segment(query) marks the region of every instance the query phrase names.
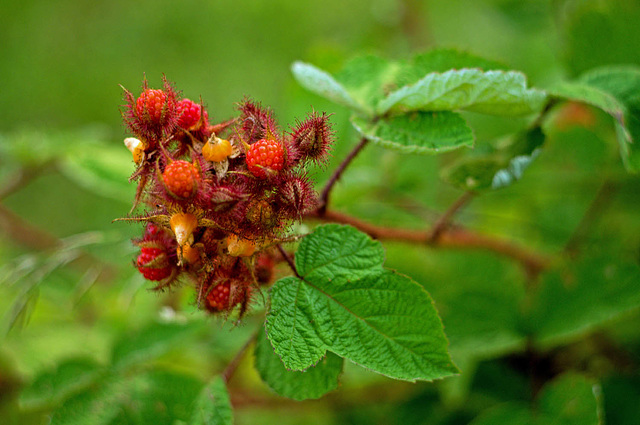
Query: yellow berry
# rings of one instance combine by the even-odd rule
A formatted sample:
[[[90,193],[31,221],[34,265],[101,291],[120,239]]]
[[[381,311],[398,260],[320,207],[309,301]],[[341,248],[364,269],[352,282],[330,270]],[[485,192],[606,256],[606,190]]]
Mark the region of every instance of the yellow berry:
[[[211,139],[203,146],[202,151],[203,156],[207,161],[216,162],[221,162],[228,158],[232,153],[233,151],[231,143],[225,139],[221,139],[216,137]]]

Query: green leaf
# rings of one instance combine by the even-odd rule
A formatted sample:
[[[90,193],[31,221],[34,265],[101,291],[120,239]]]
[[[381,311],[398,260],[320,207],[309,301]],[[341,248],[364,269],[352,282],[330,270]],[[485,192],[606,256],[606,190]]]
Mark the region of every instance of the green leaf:
[[[191,416],[190,425],[229,425],[233,423],[233,414],[229,396],[224,382],[221,377],[215,377],[201,392],[197,399]]]
[[[61,163],[61,170],[66,176],[74,181],[80,186],[100,195],[121,201],[131,199],[135,192],[135,185],[128,182],[129,177],[134,171],[134,164],[129,153],[123,145],[108,145],[104,143],[86,143],[72,148]]]
[[[530,411],[526,405],[522,403],[508,402],[510,403],[504,403],[492,408],[486,410],[472,421],[468,425],[534,425],[535,423]]]
[[[610,65],[624,63],[640,63],[640,51],[637,47],[640,43],[640,30],[637,24],[640,20],[640,5],[637,1],[621,0],[607,0],[606,2],[592,1],[577,1],[557,3],[556,10],[558,33],[563,47],[560,51],[564,57],[567,68],[575,74],[579,74],[591,69],[605,65]]]
[[[483,190],[504,188],[521,179],[526,169],[537,157],[544,142],[545,137],[540,128],[537,127],[529,131],[517,135],[510,144],[503,146],[493,152],[463,157],[444,171],[443,178],[452,184],[464,190]]]
[[[146,362],[167,352],[177,345],[180,340],[191,334],[193,328],[175,323],[168,323],[164,324],[156,323],[132,335],[126,335],[114,344],[112,355],[112,363],[115,368],[127,367],[140,362]]]
[[[372,55],[367,55],[354,58],[346,63],[344,67],[335,77],[346,89],[354,99],[355,99],[361,104],[366,105],[368,111],[373,111],[377,103],[385,97],[390,92],[398,88],[397,83],[398,78],[403,72],[407,72],[407,65],[400,62],[394,62]]]
[[[122,414],[121,406],[127,394],[128,390],[126,383],[119,380],[109,379],[98,387],[81,393],[69,399],[58,409],[53,413],[50,424],[53,425],[74,425],[78,424],[93,425],[110,425],[118,415]]]
[[[46,371],[38,375],[30,385],[24,389],[20,397],[20,403],[23,408],[28,409],[39,409],[39,408],[56,406],[66,399],[86,389],[96,382],[104,373],[104,369],[93,360],[85,358],[68,360],[61,363],[53,371]]]
[[[330,352],[314,366],[310,367],[304,371],[293,371],[287,370],[281,360],[275,353],[264,332],[259,332],[255,349],[255,366],[264,382],[278,394],[298,401],[319,398],[338,387],[338,380],[343,368],[343,359]]]
[[[434,50],[414,56],[411,62],[411,72],[413,73],[415,80],[406,82],[406,84],[410,84],[431,73],[442,73],[452,69],[475,68],[481,69],[485,71],[494,70],[507,70],[506,66],[500,63],[482,58],[469,53],[452,49],[434,49]]]
[[[364,105],[359,104],[335,78],[328,73],[313,66],[313,65],[297,61],[292,66],[292,71],[295,78],[300,85],[310,91],[328,99],[334,102],[365,114],[369,113]]]
[[[538,418],[538,424],[579,425],[598,425],[602,423],[599,416],[602,409],[600,396],[601,392],[600,386],[588,379],[580,375],[570,373],[561,376],[545,387],[539,397],[539,409],[548,415],[547,419]]]
[[[132,425],[175,425],[177,420],[185,423],[190,419],[192,405],[203,387],[203,382],[189,375],[160,370],[154,370],[137,376],[127,382],[126,398],[122,404],[123,418],[117,423],[126,423]]]
[[[509,116],[522,115],[540,111],[546,99],[546,93],[535,89],[526,89],[526,77],[521,73],[514,71],[483,71],[476,69],[464,69],[460,70],[452,70],[442,73],[434,73],[428,74],[414,84],[403,87],[393,92],[378,104],[376,114],[384,114],[388,112],[402,112],[419,110],[426,111],[441,111],[464,110],[489,114]]]
[[[467,126],[465,121],[459,114],[451,112],[415,112],[410,114],[388,117],[375,122],[355,116],[352,119],[352,124],[360,134],[375,144],[405,153],[432,154],[450,151],[464,146],[472,148],[474,141],[473,131]]]
[[[620,151],[626,169],[631,172],[640,172],[640,68],[619,66],[615,66],[597,69],[589,72],[581,77],[580,81],[587,85],[594,87],[610,94],[625,106],[623,119],[615,115]]]
[[[546,274],[535,299],[534,306],[529,323],[532,331],[540,343],[566,342],[570,338],[582,335],[613,320],[640,308],[640,268],[636,263],[623,261],[618,258],[593,256],[588,256],[580,261]]]
[[[502,404],[486,411],[470,423],[470,425],[509,425],[513,424],[524,425],[602,425],[601,415],[602,411],[600,396],[601,391],[600,386],[580,375],[574,374],[564,374],[545,387],[539,396],[536,411],[530,410],[525,404],[512,402]]]
[[[365,235],[349,226],[327,225],[320,228],[303,240],[296,256],[296,265],[300,277],[288,277],[277,282],[272,289],[271,304],[266,323],[267,333],[272,345],[288,370],[303,370],[317,363],[328,350],[376,372],[398,379],[411,380],[430,380],[452,375],[457,372],[447,352],[447,342],[438,316],[430,296],[423,288],[407,277],[379,267],[384,260],[380,249],[378,259],[367,254],[363,262],[352,248],[363,243]],[[336,239],[334,233],[342,239],[342,245],[331,251],[334,260],[346,256],[345,262],[326,261],[329,255],[318,261],[309,257],[317,254],[317,248],[324,245],[333,246]],[[363,274],[363,264],[370,264],[370,273]],[[348,272],[350,262],[354,272],[353,278]],[[374,252],[371,248],[364,244],[367,253]]]
[[[587,84],[583,82],[562,82],[549,89],[548,92],[553,97],[575,101],[582,102],[601,109],[612,116],[618,122],[622,124],[625,111],[625,106],[612,95],[605,91],[596,87]]]
[[[353,227],[343,226],[320,226],[313,232],[314,238],[305,238],[304,243],[300,245],[296,254],[296,266],[299,273],[309,279],[326,278],[332,280],[338,277],[346,277],[350,279],[357,279],[370,273],[372,269],[380,269],[384,262],[384,249],[380,243],[373,240],[364,233],[354,231]]]

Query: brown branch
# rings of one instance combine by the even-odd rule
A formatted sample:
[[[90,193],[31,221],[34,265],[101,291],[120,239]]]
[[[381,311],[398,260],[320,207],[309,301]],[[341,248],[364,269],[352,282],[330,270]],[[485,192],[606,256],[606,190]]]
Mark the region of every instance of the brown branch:
[[[339,179],[344,171],[353,160],[367,144],[368,140],[363,137],[360,141],[348,155],[344,159],[329,179],[321,193],[321,204],[317,211],[321,215],[324,214],[328,205],[329,196],[332,189]]]
[[[480,234],[460,227],[448,228],[443,229],[437,238],[432,239],[429,231],[378,226],[336,211],[327,210],[323,215],[317,213],[308,217],[330,222],[348,224],[366,233],[374,239],[392,240],[425,245],[442,248],[465,249],[482,249],[497,253],[513,259],[520,263],[529,277],[534,278],[548,266],[549,260],[542,256],[510,241]]]
[[[251,344],[256,340],[257,336],[257,332],[251,336],[239,350],[231,361],[222,373],[221,376],[226,385],[227,384],[237,369],[239,365]]]

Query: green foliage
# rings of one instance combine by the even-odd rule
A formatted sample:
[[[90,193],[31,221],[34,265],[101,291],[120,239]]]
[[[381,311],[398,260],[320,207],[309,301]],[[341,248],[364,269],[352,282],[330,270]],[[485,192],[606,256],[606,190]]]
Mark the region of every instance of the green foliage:
[[[565,341],[588,332],[633,311],[637,311],[640,306],[640,269],[637,263],[621,258],[601,257],[587,255],[579,261],[560,268],[546,275],[535,297],[531,317],[531,329],[540,341]]]
[[[586,103],[598,107],[612,116],[615,120],[621,157],[628,171],[635,172],[640,171],[640,150],[637,142],[640,138],[640,98],[637,94],[640,90],[640,68],[632,67],[607,67],[593,70],[581,76],[577,83],[562,83],[551,91],[556,96]]]
[[[114,344],[112,355],[112,363],[116,368],[127,367],[137,363],[143,362],[167,352],[184,338],[188,337],[193,328],[188,326],[175,323],[169,323],[165,324],[152,324],[142,330],[131,335],[126,335]]]
[[[471,425],[499,425],[506,424],[533,425],[553,424],[562,425],[599,425],[603,423],[600,417],[601,401],[599,397],[600,387],[584,377],[579,375],[568,374],[560,377],[546,387],[539,396],[537,410],[533,412],[525,406],[513,403],[505,404],[491,410],[472,421]]]
[[[296,400],[317,399],[338,387],[338,380],[343,368],[343,359],[329,351],[319,362],[303,371],[287,370],[279,357],[275,354],[265,332],[259,332],[256,342],[255,351],[255,366],[264,382],[279,395]]]
[[[637,421],[640,299],[639,236],[640,104],[639,6],[635,0],[562,0],[553,2],[502,0],[427,2],[334,2],[305,5],[283,1],[274,5],[172,4],[131,6],[123,2],[83,5],[66,0],[52,9],[45,1],[33,0],[20,7],[5,3],[0,13],[16,18],[2,28],[4,89],[0,107],[5,130],[34,124],[37,128],[0,134],[0,306],[3,335],[0,351],[0,421],[4,424],[194,424],[215,423],[344,424],[400,423],[404,425],[597,424],[625,425]],[[372,142],[348,166],[331,192],[329,211],[355,215],[367,225],[424,233],[465,190],[478,195],[455,214],[438,239],[422,244],[372,239],[350,227],[322,225],[303,238],[295,253],[296,277],[283,261],[275,270],[279,279],[270,290],[255,294],[250,315],[230,332],[214,320],[202,321],[193,296],[180,291],[154,297],[130,265],[136,253],[129,240],[140,228],[109,224],[113,218],[127,214],[134,185],[126,183],[135,167],[123,145],[115,109],[122,99],[117,83],[133,88],[144,71],[155,88],[163,72],[191,98],[215,99],[207,107],[216,121],[229,116],[235,103],[245,94],[272,106],[277,115],[294,116],[310,109],[331,113],[337,141],[330,164],[318,173],[319,190],[359,136]],[[219,376],[245,340],[258,329],[254,362],[241,361],[230,386]],[[524,272],[513,248],[540,255],[546,262],[540,273]],[[567,103],[584,103],[587,119],[562,122]],[[421,44],[461,46],[505,63],[453,49],[438,49],[411,55]],[[493,248],[467,241],[449,239],[456,230],[490,240]],[[60,242],[42,252],[29,241],[38,241],[40,228]],[[97,121],[114,124],[112,129],[53,130]],[[323,100],[297,89],[283,69],[298,57],[291,70],[297,83]],[[212,23],[233,23],[233,38],[225,26]],[[294,233],[309,232],[306,220]],[[278,396],[310,402],[292,404]],[[256,384],[260,378],[273,392]]]
[[[515,136],[508,144],[504,144],[499,148],[494,148],[489,152],[480,153],[461,158],[443,172],[443,177],[450,183],[462,189],[477,191],[489,189],[499,189],[510,185],[521,178],[525,170],[538,155],[540,151],[539,149],[544,143],[545,137],[540,128],[536,127],[528,131],[523,132]]]
[[[472,147],[474,142],[473,134],[463,118],[458,114],[447,112],[417,112],[410,114],[390,117],[386,117],[374,122],[356,116],[352,117],[352,124],[363,137],[378,145],[405,153],[430,154],[435,154],[452,150],[465,146]]]
[[[221,377],[216,377],[208,383],[198,396],[189,423],[191,425],[231,425],[233,421],[232,411],[229,396],[224,382]]]
[[[526,88],[526,80],[523,74],[511,71],[483,71],[475,69],[450,70],[441,74],[437,73],[428,74],[413,85],[403,87],[391,93],[377,105],[377,113],[380,114],[418,110],[431,111],[467,110],[475,112],[509,116],[527,114],[539,111],[545,100],[544,92]]]
[[[47,371],[38,376],[22,393],[20,399],[20,404],[27,409],[49,408],[54,407],[59,404],[64,400],[85,390],[91,386],[106,373],[103,368],[91,359],[73,359],[59,364],[54,371]]]
[[[266,322],[267,334],[276,352],[288,369],[303,370],[317,363],[328,350],[376,372],[398,379],[411,380],[430,380],[449,376],[457,372],[447,353],[447,342],[442,331],[442,326],[429,295],[417,284],[407,277],[382,268],[384,257],[381,246],[353,228],[335,225],[327,225],[319,228],[303,240],[296,256],[296,266],[299,276],[281,279],[274,285],[271,295],[271,305]]]

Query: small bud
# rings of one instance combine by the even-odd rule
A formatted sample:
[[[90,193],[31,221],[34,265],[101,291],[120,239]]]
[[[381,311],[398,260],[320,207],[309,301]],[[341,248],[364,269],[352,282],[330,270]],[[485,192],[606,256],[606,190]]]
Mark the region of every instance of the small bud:
[[[254,225],[264,230],[274,227],[277,223],[277,217],[274,209],[270,202],[266,200],[262,200],[256,201],[250,203],[247,209],[246,216],[247,220]]]
[[[333,141],[333,132],[329,120],[329,116],[324,113],[320,115],[313,113],[304,121],[298,124],[291,133],[292,143],[295,147],[297,152],[302,160],[308,159],[317,163],[325,162],[332,147]]]
[[[278,199],[283,208],[294,218],[300,218],[305,214],[317,207],[318,203],[317,196],[311,183],[303,177],[293,177],[284,181],[278,188]]]
[[[193,214],[187,213],[176,213],[171,217],[170,222],[171,229],[174,233],[179,246],[183,246],[187,243],[193,243],[193,231],[198,227],[198,219]]]

